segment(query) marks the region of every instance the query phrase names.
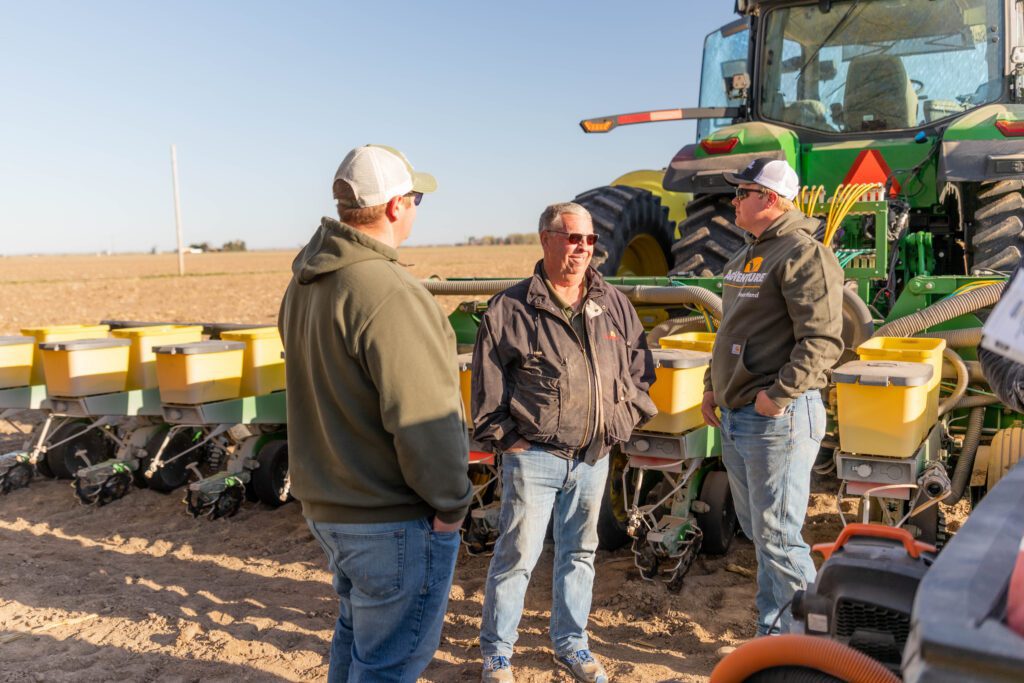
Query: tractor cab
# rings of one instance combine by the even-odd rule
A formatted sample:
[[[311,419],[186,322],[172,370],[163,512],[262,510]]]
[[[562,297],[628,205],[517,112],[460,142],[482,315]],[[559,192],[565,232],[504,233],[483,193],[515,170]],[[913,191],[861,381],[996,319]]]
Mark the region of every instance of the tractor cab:
[[[874,134],[928,127],[982,105],[1007,100],[1007,80],[1004,76],[1006,11],[1001,0],[936,0],[925,2],[902,0],[847,0],[773,8],[763,2],[758,38],[751,54],[749,23],[733,24],[711,34],[706,40],[700,106],[748,106],[753,118],[798,128],[812,136]],[[752,86],[748,95],[732,87],[736,76],[746,71],[748,54],[753,61]],[[700,138],[711,132],[717,121],[702,122]]]

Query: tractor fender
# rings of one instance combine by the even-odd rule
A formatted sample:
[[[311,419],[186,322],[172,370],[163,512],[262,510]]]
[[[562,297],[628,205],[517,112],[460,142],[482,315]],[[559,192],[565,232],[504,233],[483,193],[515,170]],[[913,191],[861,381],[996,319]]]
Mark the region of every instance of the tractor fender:
[[[660,199],[662,206],[668,208],[668,219],[676,224],[686,218],[686,206],[692,199],[692,194],[666,190],[663,185],[665,173],[665,169],[661,170],[638,170],[629,172],[619,177],[609,184],[613,186],[627,186],[648,191]]]
[[[665,173],[663,185],[664,189],[675,192],[708,193],[723,193],[731,191],[731,187],[725,182],[723,174],[736,172],[744,168],[756,158],[785,159],[799,174],[798,157],[799,139],[793,131],[783,127],[762,122],[747,122],[721,128],[697,144],[685,146],[675,155]],[[727,143],[733,139],[737,140],[729,151],[721,153],[709,153],[706,149],[717,143]]]
[[[1024,105],[1014,104],[991,104],[974,109],[952,122],[943,134],[939,157],[938,180],[949,182],[973,182],[1019,178],[1024,178],[1024,137],[1009,137],[1000,132],[996,122],[1007,121],[1024,121]]]

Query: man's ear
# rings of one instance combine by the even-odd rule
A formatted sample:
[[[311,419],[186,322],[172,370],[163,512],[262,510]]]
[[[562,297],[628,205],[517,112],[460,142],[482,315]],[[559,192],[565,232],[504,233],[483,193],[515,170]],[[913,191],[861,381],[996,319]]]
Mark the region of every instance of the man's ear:
[[[385,214],[389,221],[394,222],[398,219],[400,211],[404,208],[402,205],[402,197],[392,197],[387,203],[385,209]]]

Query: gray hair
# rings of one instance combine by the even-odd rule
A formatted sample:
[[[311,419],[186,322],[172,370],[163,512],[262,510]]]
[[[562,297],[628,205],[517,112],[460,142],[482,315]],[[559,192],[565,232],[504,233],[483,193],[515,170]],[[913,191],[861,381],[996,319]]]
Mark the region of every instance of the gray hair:
[[[563,214],[570,214],[585,218],[592,223],[592,218],[590,213],[585,207],[573,202],[564,202],[550,205],[543,210],[539,222],[539,232],[549,231],[547,230],[563,231],[564,227],[562,217]]]

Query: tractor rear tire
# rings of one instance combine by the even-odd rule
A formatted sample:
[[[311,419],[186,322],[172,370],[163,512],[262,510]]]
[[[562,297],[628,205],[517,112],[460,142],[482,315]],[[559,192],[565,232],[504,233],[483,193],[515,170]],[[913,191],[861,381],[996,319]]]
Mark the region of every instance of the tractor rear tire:
[[[259,465],[252,473],[252,488],[259,500],[266,505],[277,508],[287,502],[280,497],[284,487],[288,471],[288,451],[286,439],[277,439],[264,444],[260,449],[256,458]]]
[[[978,189],[977,201],[974,214],[974,228],[972,244],[974,250],[973,269],[1007,272],[1013,270],[1022,258],[1022,235],[1024,231],[1024,222],[1021,217],[1024,213],[1024,180],[1014,179],[982,183]]]
[[[588,209],[593,219],[594,229],[600,238],[594,252],[593,265],[603,275],[665,276],[669,273],[670,256],[675,226],[668,218],[668,209],[662,205],[660,198],[648,191],[628,186],[604,186],[579,194],[574,201]]]
[[[709,277],[722,274],[725,265],[744,245],[744,233],[735,223],[735,210],[731,203],[732,196],[719,194],[697,195],[687,206],[686,217],[679,226],[680,238],[672,247],[674,265],[672,269],[673,274]]]
[[[696,514],[697,522],[703,534],[702,550],[708,555],[723,555],[727,552],[736,533],[738,522],[727,473],[723,471],[712,471],[707,473],[701,487],[699,500],[707,504],[709,508],[707,512]]]
[[[68,442],[48,450],[45,455],[46,467],[57,479],[73,479],[80,468],[106,460],[112,457],[113,445],[99,429],[89,429],[83,432],[89,423],[71,422],[62,425],[54,431],[49,441],[55,443],[74,437]],[[78,455],[79,450],[84,450],[87,460]]]

